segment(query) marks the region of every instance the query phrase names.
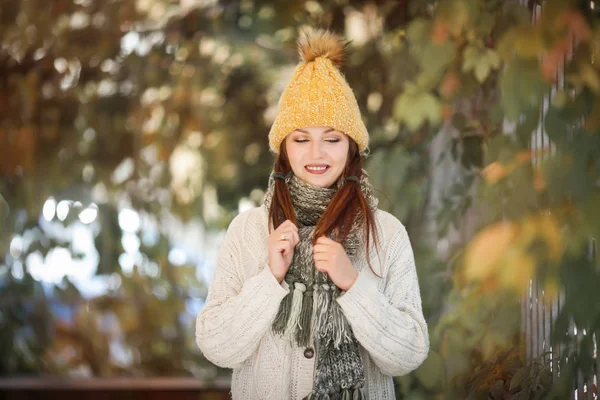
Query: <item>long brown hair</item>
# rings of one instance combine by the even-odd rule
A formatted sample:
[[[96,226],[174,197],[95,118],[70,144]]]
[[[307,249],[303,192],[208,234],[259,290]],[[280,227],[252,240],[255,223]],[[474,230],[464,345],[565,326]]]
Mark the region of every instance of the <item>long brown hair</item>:
[[[374,215],[360,189],[360,183],[353,181],[348,181],[337,190],[330,203],[316,224],[312,240],[314,246],[319,237],[327,235],[336,230],[336,241],[342,243],[349,234],[355,217],[360,210],[364,216],[364,243],[366,244],[367,262],[371,270],[375,275],[379,276],[373,269],[370,262],[370,238],[372,237],[379,256],[379,243]],[[281,223],[288,219],[297,225],[297,221],[289,191],[283,180],[276,178],[269,213],[269,220],[272,224],[273,229],[277,229]],[[346,165],[340,179],[354,175],[361,179],[363,166],[363,162],[356,143],[353,139],[349,138],[350,143]],[[291,169],[285,144],[286,138],[281,144],[279,153],[274,160],[273,171],[286,173]]]

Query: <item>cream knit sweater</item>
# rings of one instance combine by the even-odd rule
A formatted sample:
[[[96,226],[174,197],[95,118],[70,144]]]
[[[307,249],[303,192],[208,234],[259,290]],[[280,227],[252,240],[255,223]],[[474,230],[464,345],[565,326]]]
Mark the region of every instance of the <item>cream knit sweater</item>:
[[[219,251],[216,268],[205,305],[197,317],[196,328],[196,341],[206,358],[218,366],[233,369],[231,394],[234,400],[283,399],[301,399],[311,391],[316,357],[284,340],[272,332],[271,327],[282,300],[289,291],[287,282],[278,283],[268,267],[268,215],[265,206],[260,206],[239,214],[230,224]],[[364,250],[350,258],[359,275],[353,286],[337,299],[359,343],[366,378],[365,391],[369,400],[395,400],[392,376],[404,375],[417,368],[427,357],[429,349],[428,328],[422,313],[420,292],[410,240],[402,223],[388,212],[377,210],[375,216],[379,233],[381,265],[376,250],[371,250],[371,266],[382,278],[375,276],[367,264]]]

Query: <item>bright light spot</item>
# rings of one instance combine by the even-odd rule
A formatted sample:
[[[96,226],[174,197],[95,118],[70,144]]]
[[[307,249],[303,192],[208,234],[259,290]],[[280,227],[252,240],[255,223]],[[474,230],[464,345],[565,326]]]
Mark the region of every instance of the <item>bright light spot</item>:
[[[238,204],[238,213],[242,213],[255,207],[255,203],[246,197],[242,197],[244,198],[241,198]]]
[[[106,203],[108,200],[108,192],[105,185],[101,182],[99,182],[93,187],[91,192],[92,198],[95,202],[102,203]]]
[[[131,277],[134,264],[134,262],[133,258],[130,254],[124,253],[122,253],[119,257],[119,263],[124,274],[125,274]]]
[[[115,74],[119,69],[119,64],[114,61],[110,59],[106,59],[101,63],[100,67],[103,72],[106,72],[111,74]]]
[[[111,96],[115,94],[117,90],[117,84],[113,80],[107,79],[103,79],[100,83],[97,89],[97,94],[102,97],[106,97]]]
[[[110,356],[112,361],[116,364],[122,367],[128,367],[133,364],[134,358],[132,350],[122,345],[121,341],[110,341]]]
[[[91,182],[92,178],[93,179],[95,171],[93,165],[89,164],[82,169],[82,177],[85,182]]]
[[[10,253],[13,258],[18,258],[21,256],[23,249],[23,241],[22,237],[18,236],[15,236],[12,240],[10,244]]]
[[[56,212],[57,216],[60,221],[64,221],[66,218],[70,210],[69,201],[63,200],[58,203],[58,204],[56,208]]]
[[[171,187],[175,193],[179,201],[184,204],[187,204],[194,200],[201,192],[204,168],[203,160],[199,152],[190,149],[179,145],[174,151],[169,161],[169,167],[172,179],[171,182]]]
[[[98,208],[94,203],[87,208],[82,211],[79,215],[79,219],[82,223],[87,224],[89,224],[93,222],[97,217],[98,212]]]
[[[134,170],[134,163],[132,158],[128,157],[122,161],[113,173],[111,178],[114,184],[118,185],[124,182],[133,174]]]
[[[126,252],[133,255],[134,254],[139,251],[140,245],[140,240],[136,234],[129,232],[127,232],[123,234],[121,242],[123,247]]]
[[[67,71],[68,67],[68,63],[66,59],[62,58],[56,58],[54,62],[54,66],[57,71],[58,72],[62,74],[63,73]]]
[[[124,54],[129,54],[134,51],[139,44],[140,40],[139,35],[136,31],[131,31],[124,36],[123,37],[121,41],[121,50],[122,48]]]
[[[173,265],[178,266],[183,265],[186,261],[186,253],[180,249],[174,248],[169,251],[168,258],[169,262]]]
[[[375,113],[379,110],[382,104],[383,100],[383,96],[378,92],[374,92],[369,94],[367,101],[367,107],[370,112]]]
[[[142,241],[145,246],[150,247],[154,246],[157,242],[158,244],[159,236],[158,231],[155,229],[144,229],[144,230],[142,234]]]
[[[83,136],[84,140],[91,142],[92,141],[96,138],[96,131],[92,128],[88,128],[84,131]]]
[[[139,214],[133,210],[129,209],[124,209],[119,212],[118,221],[119,219],[119,225],[123,231],[128,232],[138,232],[140,225],[140,221]]]
[[[145,134],[150,134],[158,131],[163,122],[165,114],[165,110],[162,106],[158,106],[153,108],[150,118],[145,121],[143,126],[143,130]],[[149,88],[146,92],[149,98],[153,98],[155,100],[159,98],[160,94],[159,89],[155,89],[151,93]]]
[[[203,216],[206,221],[213,221],[219,218],[221,213],[216,189],[213,185],[209,185],[207,184],[204,189],[203,194],[203,205],[204,203],[203,212]]]
[[[23,278],[24,274],[23,266],[21,262],[19,260],[15,260],[13,263],[12,270],[12,274],[15,279],[19,280]]]
[[[201,56],[206,56],[204,57],[211,55],[215,51],[217,44],[215,40],[211,38],[206,38],[206,37],[201,39],[199,46],[199,51]]]
[[[75,12],[75,13],[71,15],[71,19],[70,22],[71,28],[75,30],[82,29],[88,26],[89,24],[90,16],[87,14],[83,12]]]
[[[166,299],[168,293],[165,287],[161,286],[157,286],[153,288],[153,293],[157,298],[162,299]]]
[[[160,269],[157,263],[153,262],[148,262],[145,267],[145,271],[147,276],[154,278],[158,277],[159,275]]]
[[[39,280],[43,280],[43,271],[45,270],[44,265],[44,260],[42,254],[38,251],[33,252],[35,253],[31,253],[27,256],[26,263],[28,270],[34,279]]]
[[[50,221],[54,218],[56,211],[56,203],[55,198],[51,197],[46,200],[44,204],[42,213],[44,218],[48,221]]]
[[[121,275],[115,272],[110,275],[107,279],[107,285],[109,290],[118,290],[122,283],[122,280]]]

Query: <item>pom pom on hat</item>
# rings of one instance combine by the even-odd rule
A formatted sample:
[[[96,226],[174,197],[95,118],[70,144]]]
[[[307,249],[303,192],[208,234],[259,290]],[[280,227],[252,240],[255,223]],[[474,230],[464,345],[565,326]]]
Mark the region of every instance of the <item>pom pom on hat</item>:
[[[320,29],[312,33],[307,33],[303,31],[297,42],[299,57],[306,63],[313,61],[319,57],[326,57],[338,68],[340,68],[344,60],[344,51],[348,43],[343,41],[340,37],[328,31]]]
[[[369,136],[361,117],[360,111],[354,94],[339,69],[344,59],[344,52],[348,44],[339,36],[327,30],[319,29],[309,32],[302,32],[297,41],[298,51],[301,61],[295,69],[293,77],[281,95],[277,115],[269,133],[269,144],[272,152],[279,153],[280,146],[287,135],[297,129],[318,126],[327,126],[344,133],[356,142],[360,153],[368,149]]]

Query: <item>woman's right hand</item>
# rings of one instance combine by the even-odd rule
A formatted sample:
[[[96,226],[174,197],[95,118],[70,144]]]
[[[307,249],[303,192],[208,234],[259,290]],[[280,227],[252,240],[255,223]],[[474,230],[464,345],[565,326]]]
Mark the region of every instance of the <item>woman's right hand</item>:
[[[269,268],[277,280],[281,283],[285,276],[293,259],[294,247],[298,244],[299,240],[298,228],[290,220],[286,220],[276,229],[270,234],[268,240],[269,262]],[[281,236],[285,234],[285,240]]]

